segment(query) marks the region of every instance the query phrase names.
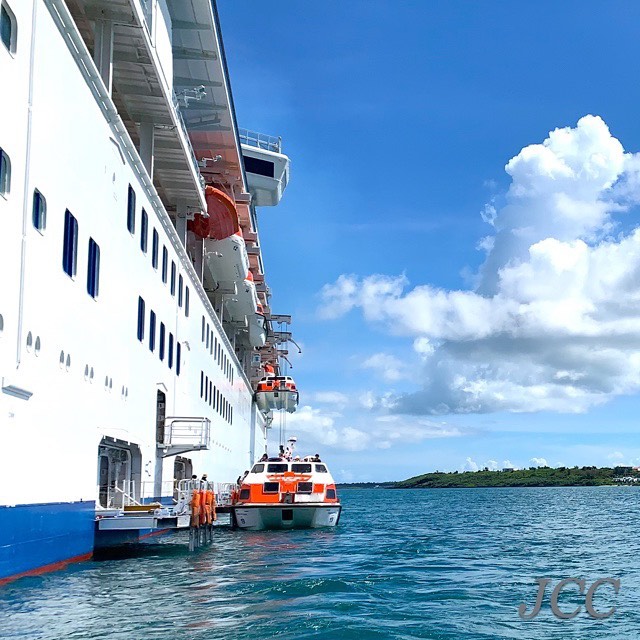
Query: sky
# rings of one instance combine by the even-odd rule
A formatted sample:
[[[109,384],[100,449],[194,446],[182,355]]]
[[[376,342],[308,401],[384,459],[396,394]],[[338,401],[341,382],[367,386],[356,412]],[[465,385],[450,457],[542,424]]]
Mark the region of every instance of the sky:
[[[283,137],[283,150],[291,159],[291,180],[279,207],[259,209],[261,243],[274,313],[290,313],[301,355],[291,346],[292,371],[300,391],[299,411],[286,417],[286,434],[297,435],[301,452],[320,452],[339,481],[396,481],[425,472],[507,467],[640,464],[640,126],[640,43],[637,36],[640,5],[623,2],[402,2],[377,0],[340,2],[217,0],[239,127]],[[276,416],[270,440],[276,445],[281,417]]]

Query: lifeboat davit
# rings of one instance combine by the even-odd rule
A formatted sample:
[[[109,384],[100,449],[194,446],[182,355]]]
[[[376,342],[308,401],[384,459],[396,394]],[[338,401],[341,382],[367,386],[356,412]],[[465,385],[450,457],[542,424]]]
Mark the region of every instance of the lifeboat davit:
[[[241,480],[241,485],[232,506],[232,517],[239,528],[249,530],[333,527],[338,524],[341,512],[341,504],[337,494],[335,481],[332,477],[327,465],[317,455],[301,458],[294,454],[295,438],[290,438],[286,451],[282,446],[279,456],[273,457],[263,456]]]
[[[258,408],[264,413],[282,410],[292,413],[296,411],[299,399],[299,395],[294,380],[289,376],[265,376],[259,382],[256,389],[255,397]]]

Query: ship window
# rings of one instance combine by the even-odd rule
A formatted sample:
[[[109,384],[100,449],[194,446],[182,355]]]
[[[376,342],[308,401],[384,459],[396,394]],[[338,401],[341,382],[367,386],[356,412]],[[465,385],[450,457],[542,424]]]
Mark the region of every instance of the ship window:
[[[128,230],[131,234],[135,234],[135,218],[136,196],[134,191],[131,185],[129,185],[128,190],[127,213],[127,226]]]
[[[200,385],[200,397],[203,398],[204,394],[204,374],[201,370]]]
[[[94,299],[98,297],[99,291],[100,256],[100,249],[96,242],[91,238],[89,239],[88,254],[87,289],[88,294]]]
[[[210,339],[210,329],[208,323],[206,326],[206,339],[205,343],[206,349],[209,349]]]
[[[9,6],[3,1],[0,10],[0,39],[10,53],[15,53],[16,49],[17,33],[17,27],[15,17]]]
[[[209,402],[209,383],[208,376],[205,376],[204,393],[204,398],[205,402]]]
[[[327,489],[326,494],[326,498],[329,499],[335,499],[336,497],[336,493],[335,489]]]
[[[202,335],[201,339],[204,344],[205,341],[205,326],[206,328],[205,318],[206,317],[202,316],[202,327],[201,332],[202,330]],[[207,349],[208,347],[208,342],[207,344]]]
[[[272,473],[284,473],[288,471],[288,464],[284,463],[279,463],[281,464],[275,463],[277,464],[268,464],[267,468],[267,472]]]
[[[212,381],[209,381],[209,392],[210,404],[213,397],[213,393],[212,391],[214,387],[213,386]]]
[[[172,261],[171,267],[170,286],[170,292],[173,297],[175,295],[176,283],[176,266],[175,262]]]
[[[76,218],[67,209],[65,212],[64,232],[63,245],[63,270],[72,278],[76,275],[77,267],[77,253],[78,231],[78,224]]]
[[[299,482],[297,485],[297,492],[300,493],[305,493],[309,494],[313,492],[312,491],[313,486],[311,482]]]
[[[315,467],[316,472],[321,473],[327,473],[327,467],[323,464],[316,464]]]
[[[165,325],[161,321],[160,325],[159,336],[159,359],[164,362],[165,354]]]
[[[182,275],[179,276],[178,291],[178,307],[182,308],[183,300],[183,279]]]
[[[0,195],[6,196],[10,192],[11,172],[11,163],[8,155],[0,147]]]
[[[310,463],[303,463],[295,464],[296,463],[292,464],[292,471],[295,473],[311,473],[312,469]]]
[[[144,208],[142,208],[141,217],[141,230],[140,245],[142,252],[146,254],[148,249],[148,216]]]
[[[274,170],[275,166],[273,162],[268,161],[247,156],[243,156],[245,171],[249,173],[252,173],[268,177],[273,178],[275,174]]]
[[[265,465],[263,464],[255,464],[252,470],[252,473],[261,473],[264,471]]]
[[[167,284],[168,261],[168,252],[165,246],[163,246],[162,253],[162,279],[163,283]]]
[[[232,425],[233,423],[233,407],[231,407],[231,419],[230,421]]]
[[[39,231],[43,231],[46,227],[46,201],[43,195],[37,189],[34,190],[32,214],[32,219],[34,227]]]
[[[176,375],[180,376],[181,370],[181,343],[177,341],[176,346]]]
[[[250,496],[250,490],[248,489],[241,489],[239,496],[239,499],[242,500],[248,500]]]
[[[168,346],[168,365],[169,369],[172,369],[173,365],[173,354],[174,338],[172,333],[169,333]]]
[[[154,269],[158,269],[158,257],[159,243],[159,239],[158,232],[154,228],[152,236],[152,265]]]
[[[185,289],[185,316],[189,318],[190,297],[190,291],[188,286],[186,286]]]
[[[217,353],[218,347],[218,343],[217,338],[214,338],[215,343],[215,347],[212,351],[213,354],[213,352]]]
[[[263,492],[266,493],[279,493],[279,483],[277,482],[265,482],[263,485]]]
[[[145,324],[145,301],[139,296],[138,305],[138,319],[137,334],[138,340],[142,342],[144,340]]]
[[[152,309],[150,312],[149,335],[149,348],[152,353],[155,349],[155,344],[156,322],[156,314]]]

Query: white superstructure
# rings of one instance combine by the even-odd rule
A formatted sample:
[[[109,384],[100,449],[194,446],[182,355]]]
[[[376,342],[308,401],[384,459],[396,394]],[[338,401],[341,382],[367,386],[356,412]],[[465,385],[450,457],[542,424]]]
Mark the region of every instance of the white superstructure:
[[[172,500],[176,480],[204,473],[213,481],[231,481],[265,451],[267,417],[254,404],[252,382],[262,377],[264,363],[278,358],[278,340],[252,335],[250,328],[269,319],[268,295],[258,241],[255,207],[245,173],[215,6],[208,0],[1,0],[0,76],[4,95],[0,117],[0,324],[0,579],[88,554],[93,548],[93,511],[127,498]],[[208,215],[205,182],[224,192],[236,207],[238,232],[247,251],[248,273],[238,274],[238,282],[215,287],[215,258],[206,240],[189,230],[190,220]],[[279,181],[272,204],[281,198],[283,185]],[[37,529],[34,519],[52,524]],[[220,274],[234,265],[224,262]]]

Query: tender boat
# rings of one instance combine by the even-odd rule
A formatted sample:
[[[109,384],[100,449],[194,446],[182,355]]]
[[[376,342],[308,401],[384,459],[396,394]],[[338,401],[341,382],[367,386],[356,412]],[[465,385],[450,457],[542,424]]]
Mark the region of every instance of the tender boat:
[[[235,498],[232,516],[235,524],[242,529],[252,530],[331,527],[338,525],[342,508],[337,495],[335,482],[330,473],[327,465],[316,456],[293,457],[293,448],[296,438],[289,438],[289,446],[285,452],[281,446],[281,456],[263,459],[256,463],[249,472],[241,481],[239,490]]]
[[[262,412],[284,410],[291,414],[296,411],[299,399],[299,394],[295,383],[292,377],[288,376],[281,376],[267,375],[260,380],[257,386],[255,396],[257,406]]]

